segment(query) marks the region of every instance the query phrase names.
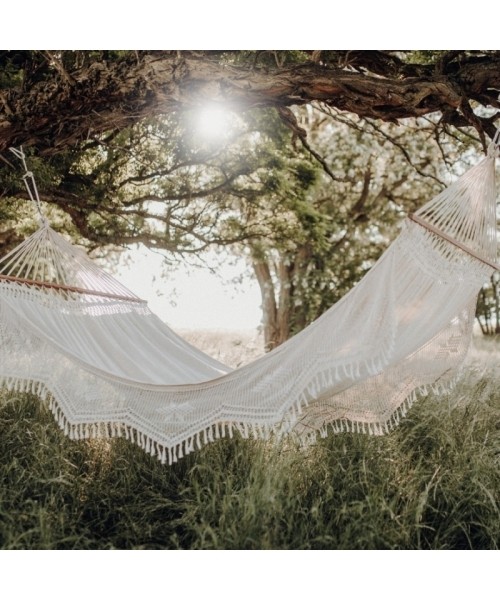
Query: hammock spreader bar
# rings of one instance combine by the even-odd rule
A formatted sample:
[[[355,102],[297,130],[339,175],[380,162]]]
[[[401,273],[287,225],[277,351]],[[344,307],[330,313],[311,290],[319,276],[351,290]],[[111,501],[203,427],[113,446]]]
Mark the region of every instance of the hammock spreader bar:
[[[22,284],[30,286],[52,289],[86,295],[93,296],[97,296],[117,300],[147,304],[147,301],[135,296],[128,296],[110,293],[102,291],[87,289],[49,282],[45,282],[11,276],[0,274],[0,280]]]
[[[434,234],[440,237],[481,262],[500,272],[500,265],[481,256],[473,250],[447,234],[414,213],[408,214],[408,219],[409,219]]]

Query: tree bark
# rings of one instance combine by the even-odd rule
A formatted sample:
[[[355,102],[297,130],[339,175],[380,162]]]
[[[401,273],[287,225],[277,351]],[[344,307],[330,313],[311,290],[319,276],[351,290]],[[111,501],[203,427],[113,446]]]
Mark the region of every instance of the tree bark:
[[[470,100],[499,108],[498,93],[500,86],[500,52],[472,56],[452,57],[435,65],[408,65],[386,53],[366,52],[346,53],[345,65],[336,66],[311,61],[287,67],[255,68],[205,53],[142,52],[108,60],[98,60],[84,67],[76,67],[69,73],[60,60],[44,71],[44,77],[27,86],[21,84],[0,91],[0,151],[22,144],[36,146],[39,153],[50,154],[107,131],[124,128],[147,116],[158,115],[181,109],[191,109],[209,102],[222,103],[235,110],[244,110],[251,107],[283,107],[319,101],[334,107],[363,116],[390,121],[441,111],[444,121],[458,126],[471,125],[492,135],[496,116],[482,119],[474,114],[469,104]]]
[[[307,249],[301,248],[298,253],[298,260],[289,264],[280,259],[275,266],[275,271],[278,285],[275,285],[269,264],[262,260],[254,260],[253,266],[261,291],[265,348],[268,352],[288,340],[294,331],[303,329],[307,324],[305,320],[303,305],[295,306],[294,302],[296,291],[292,280],[296,278],[300,279],[298,265],[303,265],[303,261],[307,253]]]
[[[290,269],[280,260],[277,268],[280,286],[277,316],[277,334],[276,345],[279,345],[285,341],[290,337],[290,318],[291,290]]]
[[[264,336],[264,340],[265,350],[268,351],[277,346],[278,331],[277,314],[277,306],[274,286],[271,273],[267,263],[259,260],[254,260],[252,264],[261,292],[262,304],[262,321]]]

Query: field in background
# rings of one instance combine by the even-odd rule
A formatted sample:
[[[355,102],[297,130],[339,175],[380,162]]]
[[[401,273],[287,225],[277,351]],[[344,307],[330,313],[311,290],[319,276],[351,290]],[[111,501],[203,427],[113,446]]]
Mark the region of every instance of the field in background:
[[[176,332],[189,342],[214,358],[231,367],[236,368],[248,363],[264,354],[264,343],[262,334],[252,330],[229,331],[223,330],[208,330],[179,330]]]
[[[0,548],[187,548],[426,549],[456,548],[498,549],[500,545],[500,343],[478,338],[469,358],[465,374],[451,395],[421,398],[396,430],[385,438],[353,434],[332,435],[307,449],[299,449],[291,438],[280,444],[251,440],[221,440],[191,455],[168,468],[124,440],[72,442],[59,431],[47,409],[34,396],[4,393],[0,398]],[[191,341],[224,362],[235,366],[261,353],[261,340],[251,334],[240,335],[202,332],[185,334]]]

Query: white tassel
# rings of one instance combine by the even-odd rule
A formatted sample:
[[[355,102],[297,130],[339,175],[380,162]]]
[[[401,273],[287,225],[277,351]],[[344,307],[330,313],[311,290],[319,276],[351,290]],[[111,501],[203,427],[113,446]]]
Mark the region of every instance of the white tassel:
[[[360,376],[360,367],[359,362],[357,362],[356,361],[355,366],[354,376],[357,380]]]

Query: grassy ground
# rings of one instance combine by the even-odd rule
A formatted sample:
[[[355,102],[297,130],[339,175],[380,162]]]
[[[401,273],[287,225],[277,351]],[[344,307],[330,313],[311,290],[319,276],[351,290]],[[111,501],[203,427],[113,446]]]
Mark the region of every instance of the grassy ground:
[[[168,468],[125,441],[71,442],[59,431],[47,409],[30,395],[3,395],[0,404],[0,548],[95,548],[355,549],[441,549],[497,549],[500,545],[500,382],[498,346],[483,343],[473,354],[467,375],[450,397],[427,397],[418,402],[398,429],[383,439],[353,434],[333,435],[307,450],[296,449],[291,441],[278,446],[256,441],[221,440]]]

